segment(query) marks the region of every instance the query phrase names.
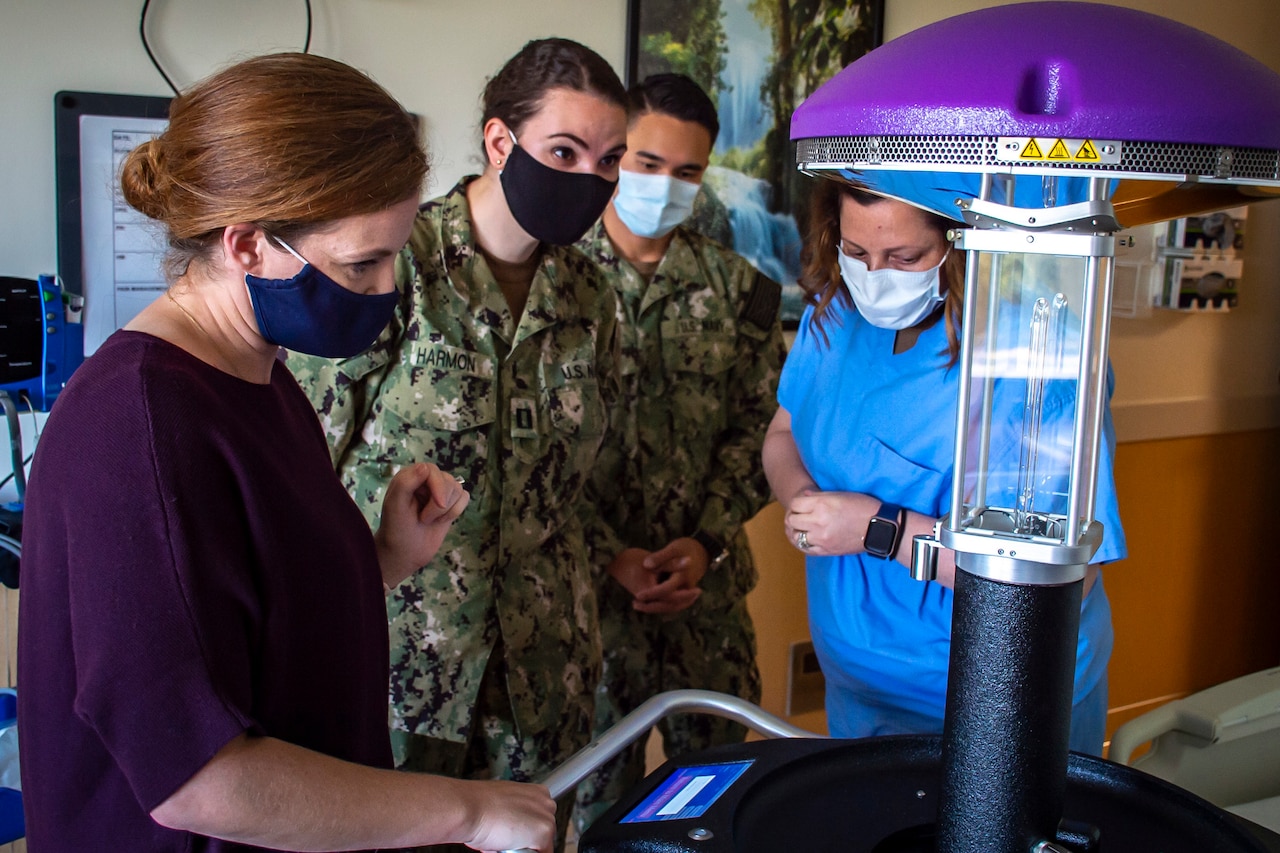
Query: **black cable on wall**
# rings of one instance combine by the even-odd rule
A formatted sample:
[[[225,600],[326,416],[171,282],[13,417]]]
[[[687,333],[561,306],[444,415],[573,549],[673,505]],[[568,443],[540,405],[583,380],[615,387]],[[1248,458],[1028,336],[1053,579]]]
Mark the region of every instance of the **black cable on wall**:
[[[175,95],[180,94],[179,89],[165,71],[150,47],[146,29],[146,22],[151,0],[144,0],[140,14],[139,31],[143,47],[150,61]],[[304,0],[306,23],[305,37],[302,52],[308,54],[312,35],[313,17],[311,0]]]

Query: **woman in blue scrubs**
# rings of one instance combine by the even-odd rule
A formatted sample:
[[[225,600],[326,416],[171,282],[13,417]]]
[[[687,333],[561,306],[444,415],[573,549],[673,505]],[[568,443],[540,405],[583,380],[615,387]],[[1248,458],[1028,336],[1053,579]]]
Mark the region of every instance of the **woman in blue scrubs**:
[[[957,364],[964,277],[964,253],[951,250],[945,233],[956,224],[919,208],[832,181],[821,181],[814,193],[802,281],[809,303],[781,377],[778,409],[763,445],[765,469],[774,492],[785,509],[786,536],[805,554],[811,632],[827,683],[826,704],[830,734],[839,737],[942,732],[950,644],[954,553],[942,551],[935,582],[913,581],[908,570],[913,536],[928,533],[950,506],[959,369]],[[1085,577],[1072,716],[1071,749],[1100,755],[1107,709],[1106,671],[1113,640],[1110,613],[1098,566],[1126,556],[1112,473],[1114,433],[1107,409],[1098,473],[1096,515],[1106,533]],[[996,424],[1021,417],[1022,394],[996,392]],[[889,525],[868,533],[875,516],[900,523],[898,538],[879,536]],[[1017,443],[1008,447],[1004,466],[1017,470]],[[1070,419],[1073,400],[1059,399],[1058,417]]]

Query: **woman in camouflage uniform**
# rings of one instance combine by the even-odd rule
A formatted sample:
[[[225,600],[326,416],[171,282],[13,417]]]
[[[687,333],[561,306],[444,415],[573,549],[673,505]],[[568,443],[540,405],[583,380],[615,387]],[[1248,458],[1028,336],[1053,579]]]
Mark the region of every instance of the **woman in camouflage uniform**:
[[[368,352],[342,361],[289,358],[319,412],[342,479],[372,521],[390,477],[401,467],[427,459],[465,479],[472,501],[431,563],[390,592],[392,730],[398,767],[419,771],[522,780],[536,779],[587,743],[601,655],[594,580],[587,557],[592,514],[581,511],[584,486],[602,448],[609,409],[617,393],[616,312],[612,291],[585,257],[568,247],[597,219],[612,194],[626,140],[625,89],[603,58],[574,41],[547,39],[529,42],[486,86],[482,107],[484,170],[421,208],[397,272],[402,300],[389,328]],[[568,801],[561,807],[561,835],[567,822]]]

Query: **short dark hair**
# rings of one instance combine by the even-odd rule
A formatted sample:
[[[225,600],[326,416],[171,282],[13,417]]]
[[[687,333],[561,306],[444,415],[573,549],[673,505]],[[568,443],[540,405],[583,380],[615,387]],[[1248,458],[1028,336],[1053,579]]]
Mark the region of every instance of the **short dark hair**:
[[[491,118],[497,118],[516,132],[541,109],[545,97],[551,89],[562,88],[593,95],[625,109],[627,102],[626,90],[612,67],[596,52],[577,42],[561,38],[545,38],[530,41],[488,81],[483,91],[481,125],[482,129]]]
[[[628,93],[628,107],[629,119],[633,120],[640,115],[652,112],[671,116],[681,120],[695,122],[708,130],[713,146],[720,128],[716,107],[705,91],[692,79],[685,75],[673,73],[653,74],[632,87]]]

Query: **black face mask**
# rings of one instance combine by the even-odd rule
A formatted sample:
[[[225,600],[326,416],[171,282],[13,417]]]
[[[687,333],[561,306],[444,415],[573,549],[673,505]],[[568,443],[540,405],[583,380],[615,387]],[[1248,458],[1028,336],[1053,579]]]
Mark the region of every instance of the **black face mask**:
[[[501,173],[500,182],[508,205],[517,223],[531,236],[540,241],[555,245],[568,246],[580,239],[603,212],[612,196],[616,183],[594,174],[561,171],[543,164],[517,144],[513,148],[506,167]]]

